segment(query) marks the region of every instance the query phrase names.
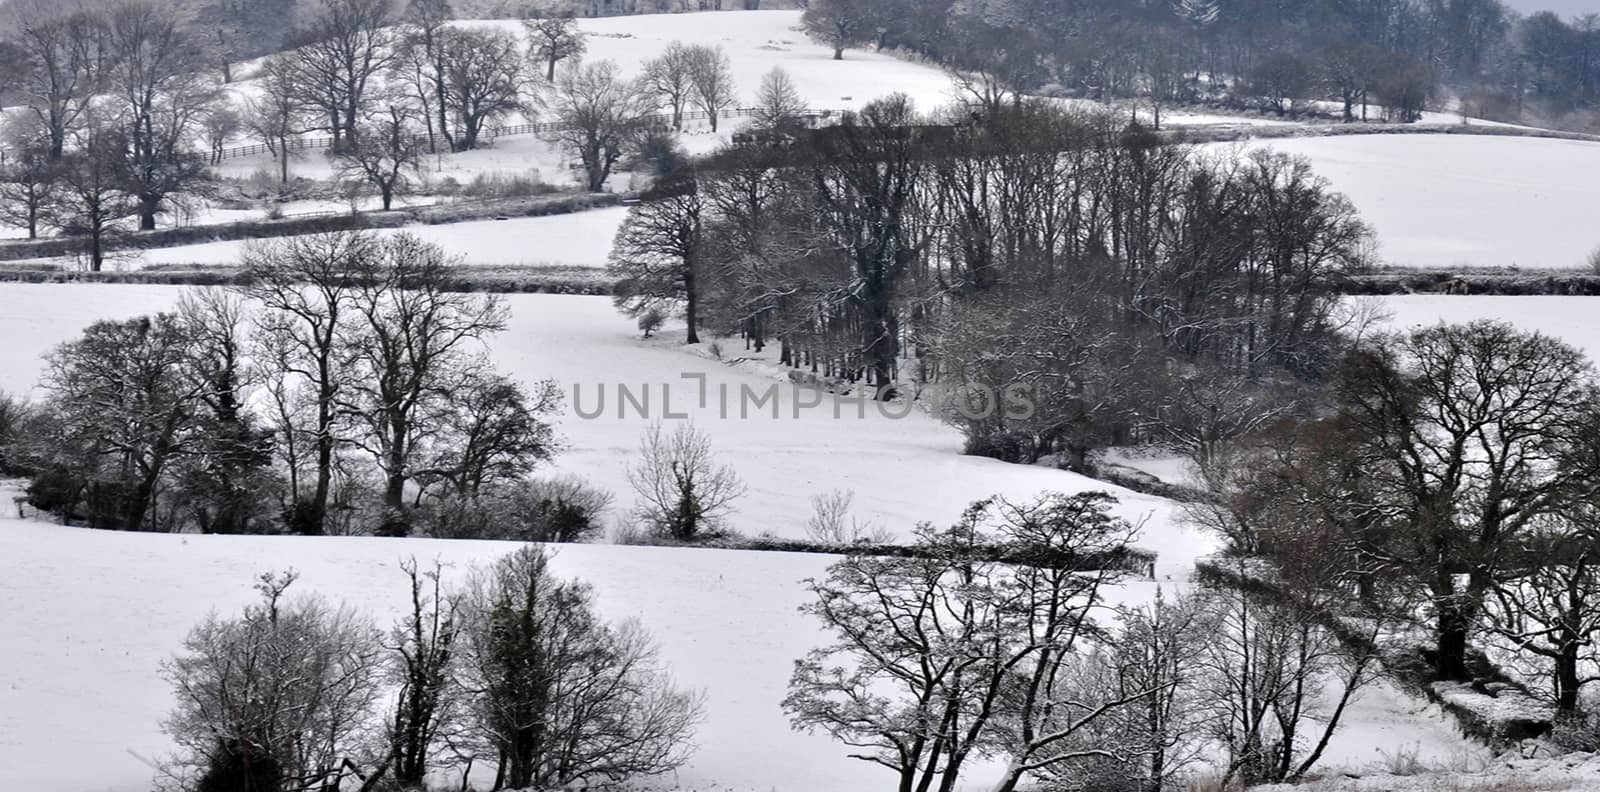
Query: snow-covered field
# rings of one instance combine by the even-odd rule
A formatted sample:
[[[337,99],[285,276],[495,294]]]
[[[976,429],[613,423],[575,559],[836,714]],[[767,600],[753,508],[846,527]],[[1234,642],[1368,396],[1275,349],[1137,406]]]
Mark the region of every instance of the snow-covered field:
[[[915,405],[904,406],[904,417],[880,412],[875,404],[798,389],[772,375],[776,347],[769,347],[764,358],[725,363],[678,343],[682,334],[669,332],[648,342],[640,340],[632,322],[616,313],[608,298],[509,294],[510,327],[491,342],[491,353],[502,368],[525,381],[554,378],[567,396],[559,431],[570,449],[556,457],[555,472],[576,474],[617,493],[624,506],[632,500],[624,472],[645,427],[668,412],[688,415],[747,482],[750,491],[738,504],[734,527],[746,534],[802,535],[811,497],[835,489],[854,489],[860,514],[904,535],[919,521],[950,523],[970,501],[998,493],[1024,498],[1046,490],[1076,491],[1107,488],[1103,484],[1069,473],[1042,467],[1024,467],[960,455],[961,435]],[[37,358],[96,318],[125,317],[167,309],[174,304],[182,287],[87,285],[0,284],[0,375],[0,391],[31,393],[41,368]],[[1147,522],[1140,544],[1159,553],[1161,575],[1183,575],[1195,557],[1213,551],[1216,541],[1180,525],[1173,505],[1164,500],[1118,490],[1126,517]],[[649,418],[631,406],[619,418],[619,393],[623,387],[649,399]],[[730,340],[722,342],[728,360],[751,354]],[[592,415],[604,394],[604,414],[594,419],[580,418],[576,407]],[[700,402],[700,379],[703,375],[706,401]],[[770,391],[775,401],[760,402]]]
[[[170,700],[154,671],[194,622],[212,608],[230,612],[249,600],[252,574],[293,566],[304,573],[303,587],[362,607],[383,622],[392,617],[403,582],[394,565],[401,557],[439,558],[460,568],[510,551],[506,543],[412,540],[181,536],[105,533],[9,519],[0,523],[0,714],[0,779],[37,792],[132,791],[148,789],[148,759],[167,749],[157,725]],[[648,420],[634,412],[618,418],[615,388],[648,386],[652,410],[677,412],[688,413],[750,485],[733,523],[746,534],[800,535],[810,495],[833,489],[855,489],[860,515],[902,534],[917,521],[949,522],[969,500],[997,492],[1024,498],[1044,490],[1077,491],[1105,486],[1065,472],[962,457],[958,433],[918,410],[896,420],[852,401],[776,388],[777,419],[766,406],[740,416],[741,390],[760,392],[777,382],[771,358],[749,359],[736,341],[724,341],[726,363],[669,335],[644,342],[604,298],[510,295],[511,326],[490,348],[501,366],[525,380],[553,377],[590,412],[602,387],[608,392],[604,416],[584,421],[568,405],[559,430],[569,446],[552,468],[585,477],[629,499],[623,471]],[[561,547],[555,568],[593,583],[608,617],[637,616],[659,638],[680,682],[709,691],[708,714],[694,762],[669,782],[697,790],[866,792],[886,782],[884,773],[852,759],[825,737],[791,733],[779,707],[792,660],[819,641],[817,628],[794,611],[806,596],[799,580],[822,573],[827,557],[605,546]],[[38,378],[38,356],[94,320],[168,309],[181,291],[175,287],[4,284],[0,297],[0,389],[26,393]],[[1446,719],[1393,690],[1373,689],[1358,698],[1324,761],[1328,767],[1372,767],[1401,747],[1441,764],[1465,750]],[[1215,550],[1215,540],[1183,527],[1169,502],[1120,491],[1125,516],[1146,521],[1141,544],[1159,552],[1158,581],[1131,581],[1114,594],[1115,601],[1145,601],[1158,586],[1182,588],[1196,556]],[[701,407],[698,385],[683,375],[703,376],[710,399]]]
[[[373,232],[382,236],[404,232],[438,245],[470,266],[543,265],[566,267],[605,267],[617,229],[628,212],[625,208],[612,207],[582,212],[497,221],[491,220],[438,225],[417,225]],[[243,239],[147,250],[129,260],[127,266],[167,264],[206,264],[229,265],[238,263],[246,243]]]
[[[1600,229],[1594,222],[1593,207],[1600,202],[1600,143],[1528,138],[1443,135],[1374,135],[1274,140],[1264,146],[1309,158],[1316,172],[1330,180],[1334,188],[1346,194],[1378,235],[1380,257],[1387,263],[1407,267],[1464,267],[1574,268],[1587,266],[1587,257],[1600,243]]]
[[[1600,308],[1600,298],[1575,296],[1480,296],[1406,295],[1367,299],[1389,315],[1385,325],[1396,330],[1440,323],[1464,323],[1479,319],[1505,320],[1521,329],[1535,331],[1566,341],[1600,364],[1600,320],[1596,317]]]

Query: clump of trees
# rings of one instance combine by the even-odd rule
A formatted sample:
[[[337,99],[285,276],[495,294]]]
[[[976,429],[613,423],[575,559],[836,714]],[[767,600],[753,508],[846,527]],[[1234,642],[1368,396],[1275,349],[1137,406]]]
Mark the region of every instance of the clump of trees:
[[[400,564],[408,582],[402,615],[386,635],[353,609],[289,593],[297,574],[263,575],[257,584],[262,599],[232,619],[213,615],[190,631],[182,651],[162,667],[177,701],[164,726],[180,749],[163,772],[182,789],[281,792],[352,787],[371,790],[391,781],[407,789],[452,771],[469,784],[475,768],[493,768],[493,788],[552,788],[575,783],[618,783],[669,772],[686,761],[702,710],[701,696],[674,687],[650,637],[635,622],[607,623],[598,616],[588,586],[554,577],[542,550],[527,546],[472,574],[464,586],[446,585],[443,567],[422,568],[413,560]]]
[[[1203,522],[1221,530],[1235,553],[1265,561],[1266,577],[1297,582],[1318,601],[1312,611],[1411,625],[1432,638],[1414,654],[1433,680],[1469,681],[1490,673],[1474,644],[1551,703],[1561,719],[1581,717],[1587,688],[1600,672],[1584,635],[1597,618],[1592,503],[1600,478],[1594,435],[1599,392],[1593,366],[1579,351],[1553,338],[1488,320],[1369,336],[1344,360],[1316,412],[1253,431],[1210,465],[1209,480],[1223,499],[1202,511]]]
[[[420,520],[444,535],[487,535],[481,517],[476,528],[438,524],[444,515],[467,516],[463,504],[546,503],[545,528],[505,528],[506,532],[565,541],[587,536],[607,500],[578,483],[538,488],[527,477],[560,447],[548,420],[561,401],[554,382],[522,384],[494,370],[481,343],[504,326],[505,310],[498,298],[450,290],[451,260],[439,249],[403,234],[380,238],[358,232],[293,237],[253,244],[246,253],[247,286],[190,293],[175,313],[97,323],[50,354],[44,382],[48,397],[34,408],[37,432],[11,439],[6,458],[32,475],[28,496],[35,506],[97,527],[152,531],[343,533],[410,533]]]
[[[1021,99],[990,105],[977,96],[959,108],[927,118],[902,95],[875,101],[835,126],[813,130],[794,124],[791,98],[780,73],[766,87],[770,127],[648,189],[620,228],[609,268],[618,279],[617,303],[629,315],[682,308],[691,344],[704,332],[742,335],[758,350],[776,340],[784,364],[871,390],[881,400],[936,384],[949,418],[967,433],[969,452],[1029,463],[1050,455],[1081,471],[1095,447],[1160,439],[1181,443],[1198,455],[1292,407],[1293,383],[1321,378],[1340,352],[1340,316],[1328,282],[1366,265],[1370,236],[1351,205],[1298,159],[1264,152],[1216,159],[1112,117]]]
[[[1378,675],[1375,651],[1352,648],[1319,619],[1314,578],[1306,577],[1290,599],[1270,600],[1232,586],[1206,584],[1174,599],[1158,593],[1142,606],[1113,607],[1104,598],[1124,577],[1112,561],[1135,536],[1135,528],[1111,513],[1115,501],[1103,493],[1047,494],[1026,502],[993,498],[975,503],[948,529],[920,526],[913,558],[851,556],[830,566],[826,579],[809,583],[815,598],[802,609],[822,621],[831,641],[797,661],[784,705],[796,729],[824,731],[851,748],[851,756],[895,773],[899,790],[950,785],[976,756],[994,758],[1002,771],[993,789],[1010,790],[1037,783],[1068,790],[1156,790],[1176,788],[1203,766],[1246,784],[1300,779],[1316,765],[1353,695]],[[980,549],[1002,547],[1010,560],[998,563]]]

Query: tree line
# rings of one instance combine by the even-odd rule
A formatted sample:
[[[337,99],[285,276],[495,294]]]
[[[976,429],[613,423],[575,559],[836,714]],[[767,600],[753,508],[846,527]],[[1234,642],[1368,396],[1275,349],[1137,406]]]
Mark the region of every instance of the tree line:
[[[1369,101],[1394,120],[1413,121],[1436,99],[1459,96],[1466,112],[1507,120],[1535,120],[1588,129],[1595,109],[1600,16],[1590,14],[1566,21],[1551,11],[1522,16],[1497,0],[1321,0],[1287,3],[1252,0],[1181,0],[1173,2],[1022,0],[972,9],[958,3],[897,0],[813,0],[806,5],[805,26],[812,36],[833,46],[836,59],[850,46],[912,50],[954,70],[984,72],[1010,89],[1095,99],[1140,98],[1160,106],[1210,102],[1288,112],[1316,99],[1335,103],[1345,120],[1366,119]]]
[[[5,437],[7,469],[32,478],[27,491],[31,505],[95,527],[139,531],[197,530],[209,533],[409,534],[421,516],[450,514],[458,502],[520,497],[534,505],[519,521],[542,539],[558,514],[571,524],[562,535],[570,539],[595,528],[589,521],[608,499],[577,482],[527,480],[528,473],[560,447],[549,421],[561,399],[550,381],[525,385],[495,370],[482,343],[504,327],[505,308],[497,297],[447,292],[445,283],[452,261],[440,250],[404,234],[386,237],[346,233],[293,237],[251,245],[245,257],[248,286],[186,292],[173,312],[122,320],[100,320],[49,354],[42,382],[46,397],[36,403],[8,402],[14,415]]]

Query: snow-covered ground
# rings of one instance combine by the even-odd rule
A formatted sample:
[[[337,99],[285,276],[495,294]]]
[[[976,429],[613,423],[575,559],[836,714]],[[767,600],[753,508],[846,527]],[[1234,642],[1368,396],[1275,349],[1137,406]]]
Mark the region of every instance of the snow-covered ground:
[[[438,225],[416,225],[372,232],[382,236],[405,232],[440,246],[469,266],[543,265],[566,267],[605,267],[617,229],[627,214],[627,208],[611,207],[580,212],[496,221],[490,220]],[[132,267],[163,264],[203,264],[230,265],[238,263],[247,241],[233,240],[155,249],[144,251],[123,264]]]
[[[1578,268],[1586,266],[1589,253],[1600,245],[1600,230],[1594,222],[1593,207],[1600,202],[1600,143],[1531,138],[1440,135],[1369,135],[1274,140],[1264,144],[1276,150],[1308,157],[1315,171],[1350,198],[1363,217],[1376,230],[1383,262],[1406,267],[1462,267]]]
[[[1009,465],[959,455],[960,435],[917,409],[898,419],[857,402],[792,390],[778,379],[770,353],[757,359],[732,340],[722,341],[724,363],[703,347],[684,348],[675,330],[645,342],[604,298],[513,294],[511,326],[490,347],[499,365],[524,380],[554,377],[569,395],[559,429],[568,446],[548,472],[575,473],[618,493],[622,507],[630,500],[623,472],[648,421],[632,408],[618,417],[617,387],[648,388],[653,412],[688,413],[750,486],[732,522],[746,534],[801,535],[810,495],[834,489],[854,489],[859,515],[902,534],[919,520],[948,523],[968,501],[997,492],[1023,498],[1045,490],[1111,489],[1123,499],[1122,514],[1145,523],[1141,544],[1160,553],[1156,581],[1128,582],[1111,596],[1113,602],[1147,602],[1157,586],[1181,590],[1197,556],[1216,550],[1216,542],[1181,525],[1176,506],[1056,470]],[[510,543],[413,540],[181,536],[105,533],[9,519],[0,523],[0,656],[0,777],[36,792],[129,791],[148,789],[148,760],[167,749],[157,725],[170,700],[154,669],[177,646],[185,630],[212,608],[230,613],[251,598],[251,575],[292,566],[304,573],[302,588],[356,604],[384,622],[392,617],[403,582],[394,565],[402,557],[439,558],[459,568],[509,552]],[[799,580],[822,573],[827,557],[605,546],[561,547],[555,569],[593,583],[608,617],[637,616],[656,635],[680,683],[708,690],[708,716],[694,761],[668,784],[733,792],[864,792],[886,783],[885,773],[854,760],[824,736],[792,733],[779,707],[792,661],[820,640],[818,629],[794,610],[806,597]],[[0,284],[0,389],[27,393],[38,377],[38,356],[97,318],[123,317],[170,308],[182,289],[176,287]],[[1324,761],[1325,766],[1370,770],[1400,746],[1441,765],[1465,750],[1445,717],[1394,691],[1376,687],[1358,697]],[[584,411],[593,411],[602,388],[608,395],[603,416],[588,421],[575,414],[574,386]],[[776,383],[776,406],[750,407],[742,392],[763,393]],[[701,407],[698,383],[683,376],[703,377],[709,398]]]
[[[1600,362],[1600,321],[1596,318],[1600,307],[1600,298],[1575,296],[1483,296],[1406,295],[1365,299],[1388,315],[1386,325],[1394,329],[1404,329],[1440,323],[1464,323],[1479,319],[1505,320],[1521,329],[1540,332],[1565,341],[1584,352],[1593,360]]]
[[[508,295],[510,326],[490,343],[491,354],[503,369],[525,381],[554,378],[568,397],[558,429],[569,448],[556,458],[554,472],[573,473],[615,492],[624,507],[632,501],[625,470],[647,425],[670,414],[687,414],[748,483],[749,493],[739,501],[733,526],[744,533],[802,536],[812,496],[836,489],[854,489],[860,513],[905,536],[917,522],[951,523],[969,502],[996,493],[1026,498],[1047,490],[1111,489],[1122,498],[1122,514],[1146,524],[1140,544],[1160,554],[1160,575],[1185,577],[1195,557],[1214,551],[1215,539],[1181,525],[1175,507],[1167,501],[1124,491],[1060,470],[1012,465],[960,454],[961,435],[914,404],[880,412],[876,404],[799,389],[773,376],[774,345],[758,360],[735,340],[721,341],[726,359],[753,358],[728,364],[680,344],[681,332],[670,331],[647,342],[639,339],[632,322],[618,315],[607,298],[546,295]],[[38,380],[40,354],[73,337],[93,319],[131,316],[167,309],[175,303],[182,287],[68,284],[0,284],[0,377],[0,390],[29,394]],[[620,389],[649,398],[649,417],[630,406],[619,418]],[[577,412],[594,413],[604,397],[603,415],[585,420]],[[700,403],[700,384],[702,375],[707,399]]]

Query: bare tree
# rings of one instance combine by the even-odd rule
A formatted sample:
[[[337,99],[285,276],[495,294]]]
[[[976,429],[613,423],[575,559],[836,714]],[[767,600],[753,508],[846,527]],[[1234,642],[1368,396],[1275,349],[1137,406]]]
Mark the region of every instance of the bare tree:
[[[3,138],[10,150],[5,163],[0,166],[0,222],[26,231],[29,239],[37,239],[40,227],[47,224],[59,189],[57,163],[50,158],[49,138],[43,129],[27,129],[27,122],[11,122],[5,126]]]
[[[575,20],[570,15],[544,17],[526,20],[524,24],[529,38],[529,58],[541,67],[546,82],[554,83],[558,64],[565,60],[575,60],[582,56],[586,48],[585,36],[578,28]]]
[[[89,9],[65,10],[53,0],[23,0],[7,6],[15,21],[22,68],[16,82],[21,92],[28,97],[28,105],[48,132],[50,157],[55,160],[64,156],[69,137],[99,86],[106,62],[104,20]]]
[[[780,67],[775,67],[764,75],[757,95],[755,124],[758,128],[770,130],[782,130],[791,128],[803,121],[806,106],[789,74]]]
[[[303,104],[319,111],[326,120],[322,126],[334,136],[336,149],[358,140],[358,127],[366,114],[371,97],[369,88],[374,78],[386,69],[399,54],[389,0],[320,0],[321,8],[311,27],[292,36],[290,41],[297,49],[295,84]]]
[[[807,4],[801,22],[808,35],[832,47],[834,60],[843,60],[843,49],[868,37],[868,17],[867,0],[814,0]]]
[[[687,321],[686,343],[699,343],[699,311],[705,276],[703,225],[706,208],[693,176],[673,175],[644,193],[619,229],[610,256],[607,272],[617,281],[613,300],[623,312],[633,317],[682,305]]]
[[[123,321],[100,321],[88,327],[80,338],[62,345],[49,355],[43,383],[50,394],[52,441],[62,461],[70,459],[88,502],[92,525],[134,531],[162,529],[152,508],[169,465],[183,453],[198,410],[198,386],[183,375],[191,341],[178,317],[169,313]]]
[[[669,436],[658,422],[647,430],[641,441],[639,458],[628,470],[628,479],[639,498],[635,508],[635,516],[657,534],[682,541],[692,541],[718,532],[734,501],[745,493],[745,489],[732,467],[720,464],[714,458],[709,439],[690,424],[680,424]]]
[[[334,151],[332,155],[339,168],[340,176],[351,183],[367,187],[378,196],[382,211],[390,211],[396,195],[408,192],[418,167],[422,152],[413,132],[411,111],[398,104],[389,104],[385,115],[378,123],[361,125],[363,133],[359,138],[351,137],[345,146]]]
[[[547,417],[557,411],[562,399],[560,388],[548,379],[526,388],[511,378],[486,370],[480,365],[469,367],[451,389],[450,402],[439,419],[444,423],[425,468],[418,471],[419,486],[425,486],[431,478],[446,481],[456,494],[474,497],[487,490],[521,481],[540,463],[551,459],[559,445]]]
[[[287,185],[289,176],[288,165],[293,152],[295,139],[304,129],[304,116],[307,108],[302,99],[303,93],[296,84],[297,72],[291,56],[279,54],[270,56],[264,61],[259,82],[261,90],[247,100],[243,124],[263,142],[278,161],[280,182]]]
[[[735,98],[734,79],[730,63],[726,54],[720,47],[705,45],[694,45],[689,48],[690,72],[694,93],[694,101],[707,116],[712,132],[717,131],[719,115],[734,104]]]
[[[689,758],[691,733],[702,716],[702,697],[673,688],[651,640],[635,622],[607,625],[595,613],[592,594],[586,585],[554,579],[542,549],[531,546],[517,551],[473,577],[463,609],[467,622],[462,686],[474,697],[476,721],[484,746],[499,756],[495,788],[554,788],[577,782],[608,784],[670,772]]]
[[[355,282],[370,266],[368,259],[377,255],[375,240],[360,233],[284,237],[247,245],[241,262],[248,276],[245,294],[262,305],[256,319],[256,358],[273,404],[273,417],[278,429],[278,446],[285,459],[293,499],[287,522],[296,533],[321,534],[325,531],[337,451],[347,438],[339,401],[351,386],[354,369],[346,343],[355,329]],[[311,464],[310,481],[304,481],[303,465]]]
[[[694,94],[694,62],[690,47],[673,40],[661,54],[645,62],[642,83],[649,92],[665,102],[672,115],[672,129],[681,131],[684,111],[691,101]]]
[[[447,25],[454,16],[449,0],[411,0],[406,10],[406,20],[411,26],[395,67],[412,86],[426,122],[431,146],[435,131],[445,136],[453,150],[454,144],[450,137],[447,104],[444,63],[441,50],[440,36],[448,29]]]
[[[172,686],[177,702],[163,726],[180,747],[176,770],[181,778],[207,789],[271,789],[300,792],[338,788],[342,780],[382,762],[368,751],[375,724],[372,718],[379,694],[382,653],[376,629],[348,608],[333,608],[312,597],[289,601],[284,594],[298,577],[292,572],[279,575],[263,574],[256,586],[262,599],[231,620],[211,616],[188,633],[182,652],[162,665],[162,676]]]
[[[1544,682],[1544,693],[1555,702],[1559,716],[1571,716],[1579,710],[1583,688],[1600,679],[1600,656],[1591,637],[1600,629],[1600,538],[1597,533],[1593,506],[1578,504],[1538,519],[1509,562],[1523,572],[1498,583],[1486,603],[1483,626],[1496,659],[1515,671],[1520,678]]]
[[[105,263],[107,239],[117,232],[117,221],[136,213],[137,205],[126,191],[127,185],[122,168],[126,140],[112,122],[95,113],[73,133],[74,147],[60,160],[59,177],[60,191],[50,213],[50,224],[64,235],[84,238],[90,271],[100,271]]]
[[[390,633],[389,676],[399,689],[389,730],[394,780],[404,786],[421,786],[437,766],[443,747],[442,733],[455,727],[464,714],[458,688],[453,681],[459,662],[459,647],[463,626],[454,597],[443,588],[443,566],[436,561],[431,569],[423,570],[414,557],[400,564],[410,583],[407,613]]]
[[[607,61],[567,65],[556,77],[549,105],[560,127],[554,134],[554,140],[563,146],[582,163],[585,173],[585,187],[596,192],[603,190],[615,164],[636,145],[649,121],[650,102],[634,83],[623,78],[614,62]]]
[[[1071,686],[1059,684],[1072,662],[1098,640],[1093,617],[1101,589],[1118,575],[1086,560],[1124,546],[1133,529],[1108,514],[1109,496],[1091,493],[1077,496],[1050,495],[1022,505],[987,499],[971,505],[956,526],[942,531],[926,525],[918,527],[918,553],[908,558],[851,556],[830,566],[827,579],[810,583],[817,600],[803,609],[819,619],[835,640],[798,661],[783,705],[796,729],[821,729],[852,748],[852,757],[893,771],[900,791],[953,788],[968,760],[980,754],[996,754],[1005,763],[995,792],[1012,792],[1023,777],[1067,768],[1088,758],[1125,759],[1115,745],[1074,742],[1111,714],[1144,701],[1155,690],[1096,691],[1098,700],[1087,706]],[[1010,566],[983,559],[977,549],[998,542],[1038,564]]]
[[[436,46],[445,88],[444,100],[455,121],[457,134],[450,138],[458,151],[477,148],[480,135],[488,125],[524,108],[519,96],[520,77],[518,43],[510,34],[499,31],[448,28],[437,33]]]
[[[862,543],[879,544],[889,541],[889,533],[879,523],[862,521],[851,513],[854,502],[854,490],[834,490],[811,497],[813,513],[807,520],[805,527],[807,536],[820,543],[845,546]]]
[[[413,479],[460,386],[469,382],[469,373],[480,366],[474,345],[505,326],[504,304],[493,295],[478,295],[449,291],[446,280],[453,263],[443,251],[408,234],[397,234],[375,242],[374,255],[360,262],[363,268],[349,299],[358,328],[343,340],[356,373],[340,397],[341,407],[361,428],[351,441],[373,457],[384,478],[385,532],[408,533],[410,526],[405,514],[405,487]]]
[[[153,230],[166,202],[175,194],[202,188],[210,178],[203,159],[190,150],[189,143],[218,98],[203,80],[204,52],[185,31],[174,8],[145,0],[128,0],[111,7],[107,39],[111,66],[104,81],[121,103],[120,121],[124,127],[123,176],[129,193],[136,201],[140,230]]]
[[[1380,339],[1353,357],[1339,386],[1339,430],[1374,513],[1385,517],[1360,526],[1359,541],[1369,541],[1387,562],[1385,571],[1407,581],[1431,603],[1437,647],[1437,672],[1445,679],[1465,679],[1467,642],[1487,597],[1501,579],[1523,572],[1509,560],[1542,516],[1556,510],[1576,494],[1593,493],[1594,457],[1575,452],[1585,447],[1595,405],[1597,383],[1593,367],[1581,352],[1558,340],[1496,322],[1480,321],[1465,325],[1439,325]]]

